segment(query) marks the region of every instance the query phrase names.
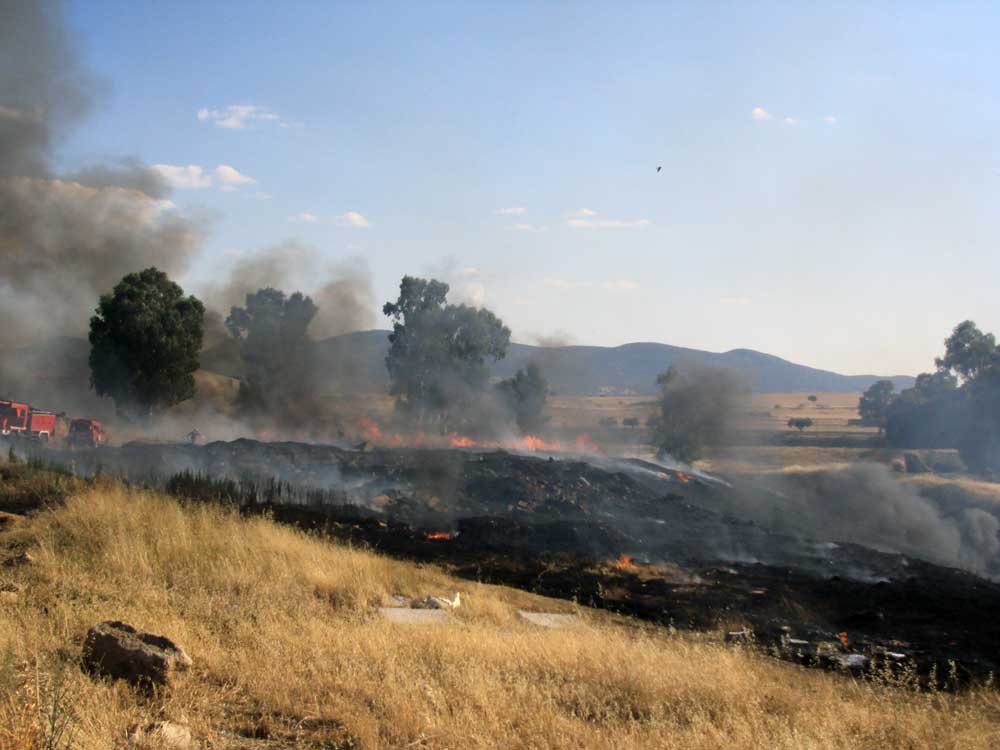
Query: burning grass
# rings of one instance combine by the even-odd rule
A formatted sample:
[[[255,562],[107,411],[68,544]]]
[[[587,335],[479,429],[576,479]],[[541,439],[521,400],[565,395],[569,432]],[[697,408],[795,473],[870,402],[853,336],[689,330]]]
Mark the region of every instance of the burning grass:
[[[36,562],[5,573],[23,592],[0,602],[0,750],[52,747],[62,737],[81,750],[121,745],[129,724],[163,718],[187,722],[206,747],[274,747],[294,729],[298,747],[551,748],[854,748],[995,747],[1000,698],[989,688],[947,695],[812,672],[698,638],[674,634],[588,611],[579,629],[546,631],[518,621],[516,609],[573,612],[573,606],[517,591],[451,579],[434,568],[403,563],[323,541],[263,519],[245,519],[219,506],[191,506],[154,494],[108,485],[79,489],[62,507],[50,508],[0,536],[0,550],[28,547]],[[151,702],[122,685],[93,682],[74,664],[87,626],[112,617],[177,638],[195,658],[195,670],[171,692]],[[452,596],[459,590],[463,599],[452,626],[405,627],[382,621],[375,611],[394,594]]]

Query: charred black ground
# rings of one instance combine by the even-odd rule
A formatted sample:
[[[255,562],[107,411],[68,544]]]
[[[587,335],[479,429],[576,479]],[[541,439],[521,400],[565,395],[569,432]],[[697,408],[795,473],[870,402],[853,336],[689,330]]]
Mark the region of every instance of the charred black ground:
[[[435,562],[464,577],[510,585],[683,628],[752,631],[755,641],[803,662],[864,668],[876,663],[914,662],[922,673],[952,668],[963,678],[985,676],[1000,667],[1000,585],[959,570],[851,544],[785,534],[717,512],[736,489],[724,483],[636,460],[583,459],[458,450],[347,450],[332,446],[240,440],[198,446],[131,443],[117,449],[49,455],[83,473],[108,472],[136,481],[164,484],[181,497],[236,503],[248,512],[267,510],[280,520],[409,559]]]

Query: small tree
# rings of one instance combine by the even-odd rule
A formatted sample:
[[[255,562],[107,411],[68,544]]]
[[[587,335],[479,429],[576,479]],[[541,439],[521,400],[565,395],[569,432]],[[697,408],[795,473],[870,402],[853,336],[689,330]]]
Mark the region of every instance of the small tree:
[[[245,375],[241,382],[239,396],[241,405],[245,412],[271,414],[280,420],[294,419],[296,410],[304,403],[310,402],[311,380],[314,369],[313,344],[306,331],[317,311],[312,299],[297,292],[287,297],[283,291],[272,288],[265,288],[246,295],[244,307],[233,307],[225,322],[228,329],[238,342]]]
[[[858,409],[860,416],[865,423],[878,426],[880,435],[886,423],[890,409],[896,397],[894,384],[888,380],[880,380],[868,388],[860,398]]]
[[[636,428],[640,425],[640,420],[636,417],[630,417],[623,419],[622,423],[624,427]]]
[[[99,396],[111,396],[119,414],[127,418],[148,420],[153,414],[192,397],[195,391],[194,372],[198,369],[203,336],[204,306],[193,296],[185,297],[182,289],[163,272],[153,267],[126,275],[109,294],[102,295],[95,314],[90,321],[90,354],[91,386]]]
[[[544,422],[542,414],[548,393],[548,386],[540,367],[532,361],[525,369],[519,369],[513,378],[502,380],[496,387],[498,394],[514,415],[519,428],[523,434],[534,434]]]
[[[801,432],[806,428],[813,426],[813,420],[810,418],[790,418],[787,423],[788,427],[797,429]]]
[[[689,463],[700,457],[706,448],[719,445],[724,441],[729,431],[732,418],[745,397],[746,389],[742,381],[730,370],[719,368],[702,368],[682,375],[673,366],[656,378],[661,390],[661,419],[655,434],[656,445],[662,452]]]
[[[615,427],[619,424],[615,417],[607,416],[599,419],[599,425],[603,427]]]
[[[815,403],[818,401],[818,397],[815,395],[810,394],[807,398],[807,400],[813,403]]]

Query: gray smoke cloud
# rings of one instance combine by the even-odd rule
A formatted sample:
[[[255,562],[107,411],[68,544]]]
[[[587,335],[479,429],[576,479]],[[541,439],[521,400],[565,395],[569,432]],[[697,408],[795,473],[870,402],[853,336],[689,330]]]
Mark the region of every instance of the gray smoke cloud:
[[[28,1],[0,0],[0,167],[0,311],[6,324],[0,330],[0,343],[5,349],[58,336],[85,337],[88,322],[100,294],[109,291],[124,274],[154,265],[173,275],[184,270],[200,245],[200,229],[171,209],[162,179],[135,159],[87,168],[75,174],[58,176],[52,166],[53,150],[88,113],[94,96],[102,86],[81,67],[62,21],[62,4],[53,0]],[[0,383],[8,390],[23,390],[33,375],[29,368],[18,370],[5,357],[0,366]],[[30,396],[35,399],[46,390],[34,384]],[[85,394],[86,381],[79,390]],[[60,356],[49,354],[58,363]]]
[[[232,307],[244,305],[247,295],[269,286],[289,293],[299,291],[312,298],[319,309],[308,330],[313,339],[318,340],[351,332],[373,328],[375,324],[375,300],[370,271],[364,258],[355,257],[327,264],[318,250],[296,240],[288,240],[239,259],[233,264],[225,281],[204,286],[199,293],[211,313],[207,326],[206,349],[230,337],[223,324]],[[316,279],[323,279],[322,283],[317,286]]]
[[[920,493],[913,487],[897,480],[886,466],[874,463],[862,463],[843,469],[768,475],[740,483],[744,492],[724,493],[719,496],[727,506],[715,509],[753,520],[776,530],[807,535],[818,539],[855,543],[885,551],[898,552],[991,577],[1000,577],[1000,520],[993,514],[976,507],[945,507]]]

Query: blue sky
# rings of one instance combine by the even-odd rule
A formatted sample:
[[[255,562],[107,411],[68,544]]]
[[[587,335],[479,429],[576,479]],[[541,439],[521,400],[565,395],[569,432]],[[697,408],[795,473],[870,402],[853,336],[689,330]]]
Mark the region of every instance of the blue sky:
[[[195,289],[236,259],[293,237],[315,247],[330,263],[360,255],[371,271],[377,301],[392,299],[402,274],[440,274],[453,283],[454,297],[488,305],[512,327],[516,341],[561,332],[577,343],[612,345],[633,341],[656,341],[714,350],[747,347],[842,372],[914,373],[929,368],[950,328],[965,317],[1000,332],[1000,212],[1000,104],[996,37],[1000,8],[986,4],[443,3],[90,2],[71,2],[68,14],[86,64],[107,82],[91,118],[59,149],[65,169],[123,154],[172,168],[177,209],[209,221],[204,252],[182,281]],[[304,272],[303,289],[322,282]]]

